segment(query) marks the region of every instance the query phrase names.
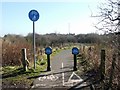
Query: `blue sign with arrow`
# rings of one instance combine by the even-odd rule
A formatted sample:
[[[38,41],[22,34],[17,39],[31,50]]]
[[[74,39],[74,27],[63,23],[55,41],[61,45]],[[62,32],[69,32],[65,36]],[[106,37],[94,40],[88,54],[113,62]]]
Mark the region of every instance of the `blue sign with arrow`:
[[[79,54],[79,51],[77,47],[73,47],[75,48],[72,48],[72,54],[76,55]]]
[[[39,14],[37,10],[31,10],[29,13],[29,19],[34,22],[38,20],[39,18]]]

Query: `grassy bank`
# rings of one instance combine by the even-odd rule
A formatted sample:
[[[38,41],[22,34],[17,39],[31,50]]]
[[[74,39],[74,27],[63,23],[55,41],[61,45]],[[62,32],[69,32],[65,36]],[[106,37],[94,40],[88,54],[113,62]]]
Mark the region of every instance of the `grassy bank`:
[[[3,72],[2,77],[2,87],[5,88],[26,88],[24,87],[29,88],[30,88],[31,85],[34,79],[33,78],[29,79],[31,77],[37,76],[46,68],[46,64],[43,65],[39,66],[41,65],[36,65],[36,69],[34,70],[33,68],[29,68],[27,71],[23,71],[23,70],[22,66],[9,66],[3,67],[2,72]]]
[[[34,79],[38,77],[35,76],[39,76],[39,74],[44,72],[46,69],[47,63],[47,59],[45,54],[43,54],[43,60],[38,59],[36,63],[36,68],[34,71],[33,64],[30,65],[27,71],[23,71],[23,70],[22,66],[6,66],[1,68],[2,70],[1,75],[2,73],[2,88],[5,88],[3,89],[8,88],[30,88]],[[52,52],[51,58],[57,54],[61,51],[64,49],[62,49],[54,50],[53,48],[53,54]]]

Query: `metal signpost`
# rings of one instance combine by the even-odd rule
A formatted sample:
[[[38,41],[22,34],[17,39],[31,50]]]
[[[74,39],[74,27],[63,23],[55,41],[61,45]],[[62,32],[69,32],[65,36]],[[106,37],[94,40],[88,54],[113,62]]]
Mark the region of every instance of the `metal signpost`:
[[[76,68],[77,64],[77,56],[75,56],[79,54],[79,51],[77,47],[73,47],[72,49],[72,53],[74,56],[74,65],[73,70],[76,71],[77,71],[77,66]]]
[[[39,13],[35,10],[31,10],[28,15],[30,20],[33,21],[33,49],[34,61],[34,69],[36,69],[36,58],[35,53],[36,55],[35,44],[35,20],[36,22],[39,18]]]
[[[50,62],[50,54],[52,54],[52,49],[50,47],[46,47],[48,48],[45,48],[45,54],[47,54],[47,71],[51,71]]]

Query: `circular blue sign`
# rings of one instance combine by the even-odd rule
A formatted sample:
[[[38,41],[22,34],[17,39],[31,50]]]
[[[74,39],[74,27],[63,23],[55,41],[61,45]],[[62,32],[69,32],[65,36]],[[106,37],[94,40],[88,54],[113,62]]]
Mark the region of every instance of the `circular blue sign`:
[[[52,49],[50,47],[46,47],[48,48],[45,48],[45,54],[49,55],[52,54]]]
[[[34,10],[31,10],[29,13],[29,19],[32,21],[37,21],[39,19],[39,15],[38,11]]]
[[[77,47],[73,47],[75,48],[72,48],[72,54],[76,55],[79,54],[79,49]]]

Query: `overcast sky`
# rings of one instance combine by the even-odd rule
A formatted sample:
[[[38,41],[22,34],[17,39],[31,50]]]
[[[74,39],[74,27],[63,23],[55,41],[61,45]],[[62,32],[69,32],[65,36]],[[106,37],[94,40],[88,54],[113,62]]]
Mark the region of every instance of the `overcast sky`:
[[[45,1],[39,0],[31,0],[33,1],[25,0],[21,0],[20,2],[13,0],[12,0],[8,2],[8,0],[2,0],[2,2],[0,2],[1,13],[0,16],[1,21],[0,24],[1,27],[0,28],[1,31],[0,36],[4,36],[6,34],[16,34],[27,35],[28,33],[32,33],[32,20],[31,22],[28,16],[29,11],[33,9],[37,10],[39,12],[40,16],[39,20],[35,22],[35,32],[40,34],[53,33],[57,33],[66,34],[70,32],[71,33],[79,34],[84,33],[96,33],[96,29],[94,28],[94,24],[96,21],[96,19],[95,18],[91,18],[91,14],[97,14],[98,10],[97,7],[100,2],[100,0],[59,0],[61,1],[55,0],[43,0]]]

